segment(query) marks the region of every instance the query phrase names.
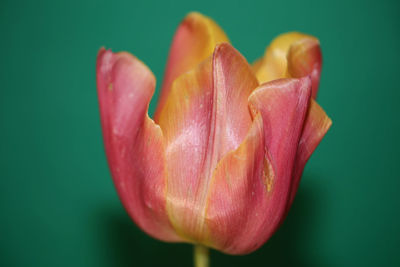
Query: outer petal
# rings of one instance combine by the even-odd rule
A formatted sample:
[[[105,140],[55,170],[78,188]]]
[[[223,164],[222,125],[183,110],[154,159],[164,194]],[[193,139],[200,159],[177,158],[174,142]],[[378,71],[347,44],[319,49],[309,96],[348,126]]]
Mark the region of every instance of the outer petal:
[[[167,206],[170,219],[177,231],[185,238],[200,241],[204,239],[204,212],[208,185],[212,172],[220,158],[228,152],[237,148],[246,136],[252,122],[247,103],[248,96],[258,84],[246,60],[232,47],[228,44],[221,44],[216,47],[213,56],[201,64],[194,70],[179,77],[174,83],[169,97],[159,120],[160,125],[165,135],[167,147],[167,157],[169,174],[168,179],[168,201]]]
[[[216,44],[229,41],[222,29],[211,19],[197,12],[193,12],[188,14],[176,31],[171,47],[168,62],[166,68],[165,75],[158,106],[154,117],[157,122],[171,89],[171,85],[176,78],[182,74],[196,67],[200,63],[210,56],[213,52]]]
[[[317,94],[319,83],[322,64],[322,56],[318,38],[295,32],[280,35],[274,40],[266,50],[264,56],[253,64],[253,69],[260,83],[267,82],[276,79],[288,77],[299,78],[306,76],[311,76],[312,82],[312,97],[315,98]]]
[[[292,190],[291,188],[290,198],[287,207],[288,211],[293,201],[298,188],[304,167],[311,155],[314,151],[326,133],[329,129],[332,123],[331,119],[327,116],[323,109],[314,101],[312,99],[310,105],[299,144],[296,155],[296,160],[294,168],[293,181]]]
[[[252,93],[249,98],[249,102],[253,113],[260,112],[263,117],[266,145],[271,156],[277,174],[285,174],[289,173],[292,167],[303,126],[304,121],[309,104],[309,99],[311,91],[311,82],[309,77],[298,79],[282,79],[273,81],[262,85]]]
[[[237,150],[228,154],[219,162],[214,174],[209,191],[206,218],[206,223],[209,234],[208,244],[227,253],[234,254],[245,254],[253,251],[263,244],[276,230],[284,216],[292,182],[292,172],[295,156],[311,93],[311,81],[305,77],[304,79],[288,79],[278,80],[262,85],[250,95],[249,100],[255,119],[247,137]]]
[[[166,212],[165,153],[161,129],[148,117],[147,112],[149,102],[154,91],[155,81],[153,74],[144,64],[131,55],[124,52],[115,54],[102,48],[98,53],[97,68],[97,83],[101,117],[106,153],[112,176],[122,203],[133,220],[146,232],[153,237],[167,241],[176,241],[180,240],[171,227]]]
[[[248,253],[258,248],[276,231],[285,213],[286,204],[288,200],[292,181],[292,172],[296,151],[309,101],[311,92],[311,82],[307,79],[296,80],[292,79],[278,80],[262,85],[251,94],[249,101],[254,114],[258,113],[262,116],[264,137],[264,156],[260,158],[258,150],[254,158],[259,162],[250,164],[250,166],[264,166],[262,167],[248,167],[247,171],[238,173],[246,174],[237,178],[238,184],[231,186],[237,192],[243,191],[247,192],[246,197],[241,199],[248,203],[257,202],[258,204],[251,207],[237,205],[233,210],[223,210],[224,202],[218,194],[225,191],[224,182],[220,182],[225,179],[224,171],[217,175],[214,189],[215,194],[209,194],[209,222],[211,235],[216,238],[218,246],[227,253],[236,254]],[[235,238],[230,240],[225,238],[223,234],[226,229],[241,229]],[[219,217],[218,213],[223,214],[225,225],[213,220]],[[234,193],[232,199],[240,199]],[[235,165],[228,164],[230,168],[236,168]],[[211,203],[216,203],[213,208]],[[229,160],[227,157],[222,160]]]

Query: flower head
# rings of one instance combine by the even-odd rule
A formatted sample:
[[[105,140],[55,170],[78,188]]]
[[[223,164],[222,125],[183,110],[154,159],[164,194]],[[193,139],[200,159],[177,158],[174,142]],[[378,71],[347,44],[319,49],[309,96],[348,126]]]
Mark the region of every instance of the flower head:
[[[242,254],[251,252],[263,244],[279,227],[293,201],[305,164],[330,126],[331,121],[314,99],[317,92],[321,68],[321,53],[318,40],[312,36],[296,33],[284,34],[275,39],[267,49],[264,56],[251,67],[245,58],[234,48],[218,25],[209,18],[197,13],[190,13],[179,26],[172,43],[159,103],[153,121],[148,115],[149,103],[155,89],[155,78],[149,69],[138,59],[126,52],[114,53],[104,49],[100,50],[97,63],[97,81],[103,134],[108,162],[117,191],[126,210],[139,227],[152,236],[164,241],[200,243],[231,254]]]

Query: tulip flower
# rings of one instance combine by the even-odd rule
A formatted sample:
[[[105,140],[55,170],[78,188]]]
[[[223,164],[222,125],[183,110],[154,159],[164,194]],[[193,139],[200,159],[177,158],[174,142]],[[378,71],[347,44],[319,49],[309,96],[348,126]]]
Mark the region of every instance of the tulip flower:
[[[198,248],[198,261],[206,260],[202,255],[205,251],[204,247],[210,247],[228,254],[245,254],[254,251],[269,239],[283,221],[294,199],[305,164],[331,125],[331,121],[315,100],[318,88],[322,61],[319,41],[314,37],[298,33],[283,34],[273,41],[261,59],[251,66],[241,54],[229,44],[229,40],[219,26],[209,18],[197,13],[190,13],[179,26],[173,39],[159,101],[153,121],[148,114],[149,104],[155,89],[155,79],[148,67],[134,56],[126,52],[114,53],[103,48],[99,52],[97,62],[97,81],[102,127],[106,153],[113,180],[123,205],[134,222],[145,232],[156,239],[171,242],[186,242],[204,246]]]

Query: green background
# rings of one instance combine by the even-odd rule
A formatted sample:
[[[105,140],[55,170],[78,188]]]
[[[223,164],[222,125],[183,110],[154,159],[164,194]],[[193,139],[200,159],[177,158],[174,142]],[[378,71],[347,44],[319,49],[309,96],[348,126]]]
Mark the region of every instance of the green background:
[[[0,2],[0,153],[0,266],[191,266],[192,249],[190,245],[162,243],[145,235],[130,220],[119,201],[110,177],[103,148],[95,83],[95,65],[98,48],[105,46],[115,51],[126,50],[132,52],[152,69],[160,84],[172,36],[179,22],[189,11],[196,10],[211,16],[224,28],[236,48],[252,61],[262,54],[266,45],[278,34],[294,30],[302,31],[317,36],[322,44],[324,62],[318,101],[333,120],[333,126],[307,165],[297,197],[286,221],[276,234],[259,250],[247,256],[228,256],[215,251],[211,253],[212,266],[400,266],[400,203],[398,193],[400,186],[399,164],[400,136],[399,102],[400,98],[399,75],[400,5],[395,1],[236,1],[123,1],[4,1]],[[156,102],[153,98],[151,108],[153,112]]]

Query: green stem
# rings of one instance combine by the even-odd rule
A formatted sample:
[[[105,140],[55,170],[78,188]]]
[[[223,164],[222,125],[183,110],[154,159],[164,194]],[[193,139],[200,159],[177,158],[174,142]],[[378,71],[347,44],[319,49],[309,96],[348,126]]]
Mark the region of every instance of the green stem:
[[[209,267],[209,251],[207,247],[197,244],[195,245],[194,246],[194,266],[197,267]]]

